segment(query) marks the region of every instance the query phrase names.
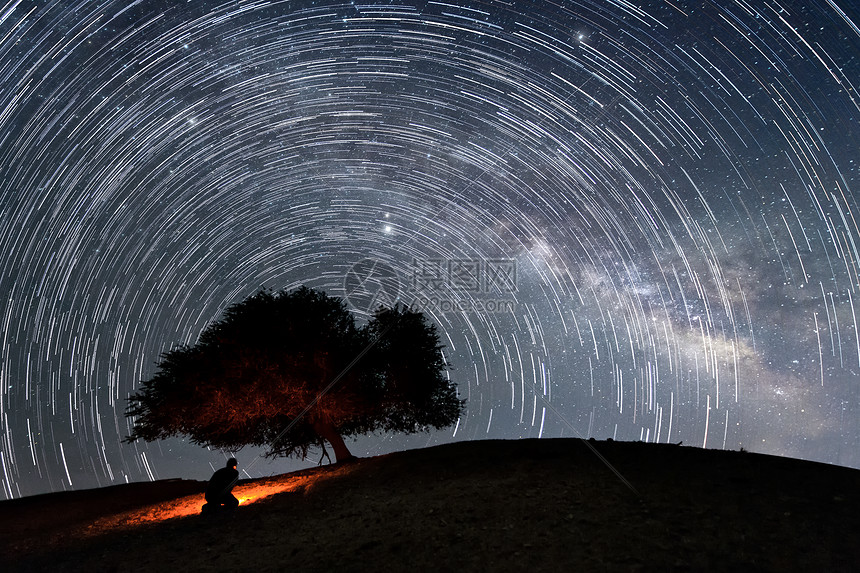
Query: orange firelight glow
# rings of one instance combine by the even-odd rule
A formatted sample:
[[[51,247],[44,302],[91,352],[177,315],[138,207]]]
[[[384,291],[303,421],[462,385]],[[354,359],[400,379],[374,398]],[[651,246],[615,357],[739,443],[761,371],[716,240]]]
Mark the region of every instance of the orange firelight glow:
[[[279,493],[296,490],[300,484],[289,482],[274,483],[253,483],[245,484],[236,488],[233,493],[236,498],[240,500],[240,505],[247,505],[269,496]],[[303,485],[309,485],[305,482]]]
[[[204,502],[203,493],[178,497],[178,498],[103,517],[87,528],[90,535],[120,528],[134,527],[150,523],[200,514]],[[287,492],[304,492],[316,482],[342,474],[349,470],[345,468],[320,468],[320,470],[313,470],[258,479],[238,484],[231,493],[240,501],[240,507],[254,503],[276,494]]]

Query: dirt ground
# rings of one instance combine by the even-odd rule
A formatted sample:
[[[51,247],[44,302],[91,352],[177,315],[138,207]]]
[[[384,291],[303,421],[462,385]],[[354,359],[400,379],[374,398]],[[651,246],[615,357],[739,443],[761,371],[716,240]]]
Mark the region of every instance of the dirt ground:
[[[857,571],[860,563],[860,470],[755,454],[651,444],[556,439],[466,442],[398,453],[244,482],[233,491],[244,502],[231,516],[200,516],[203,482],[172,480],[42,496],[0,502],[0,549],[6,571],[338,571],[600,571]]]

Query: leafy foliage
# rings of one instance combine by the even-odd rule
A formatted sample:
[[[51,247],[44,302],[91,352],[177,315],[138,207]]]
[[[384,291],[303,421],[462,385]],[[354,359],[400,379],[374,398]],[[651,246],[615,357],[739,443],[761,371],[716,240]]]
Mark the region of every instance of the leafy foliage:
[[[464,412],[464,400],[458,399],[455,386],[449,379],[436,328],[420,312],[399,306],[389,309],[379,309],[367,325],[359,328],[341,299],[304,287],[291,291],[261,291],[226,310],[222,318],[208,327],[193,346],[180,346],[162,355],[156,374],[131,395],[126,415],[133,419],[133,428],[126,441],[159,439],[186,434],[194,443],[234,450],[246,445],[268,446],[271,455],[306,457],[310,447],[324,445],[320,428],[331,428],[340,436],[352,436],[379,430],[411,433],[449,426]]]

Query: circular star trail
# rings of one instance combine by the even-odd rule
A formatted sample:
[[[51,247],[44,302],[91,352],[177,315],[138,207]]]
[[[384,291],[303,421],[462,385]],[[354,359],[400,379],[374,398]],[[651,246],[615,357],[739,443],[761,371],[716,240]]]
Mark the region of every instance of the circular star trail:
[[[860,330],[860,180],[860,6],[846,0],[788,1],[621,1],[404,1],[42,2],[10,1],[0,6],[0,337],[0,482],[4,498],[166,477],[206,479],[224,455],[179,440],[124,445],[126,397],[153,372],[160,353],[195,338],[225,307],[262,288],[292,288],[303,284],[348,298],[360,319],[378,302],[416,304],[436,322],[468,413],[452,429],[419,436],[370,436],[351,446],[358,456],[454,440],[576,436],[749,450],[860,467]],[[237,453],[248,476],[266,475],[317,461],[262,461],[257,450]]]

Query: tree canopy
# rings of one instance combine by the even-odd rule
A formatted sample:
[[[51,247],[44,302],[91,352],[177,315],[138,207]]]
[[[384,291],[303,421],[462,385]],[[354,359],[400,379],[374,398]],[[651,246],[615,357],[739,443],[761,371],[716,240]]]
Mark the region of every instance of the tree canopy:
[[[162,439],[184,434],[197,444],[232,450],[248,445],[266,446],[270,455],[306,457],[312,447],[324,447],[324,439],[331,444],[339,461],[352,457],[341,437],[380,431],[416,432],[451,426],[464,411],[465,401],[458,398],[455,384],[449,380],[436,327],[419,311],[401,306],[379,309],[367,323],[359,328],[343,300],[306,287],[288,291],[261,291],[226,309],[222,318],[206,328],[195,345],[180,345],[162,355],[156,373],[130,396],[126,415],[132,419],[133,427],[126,441]]]

